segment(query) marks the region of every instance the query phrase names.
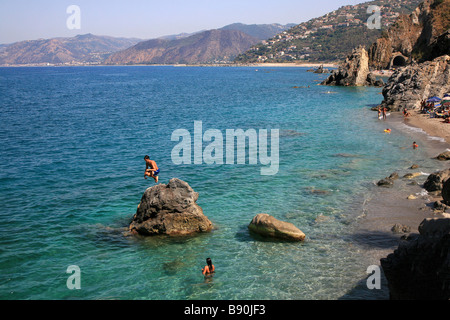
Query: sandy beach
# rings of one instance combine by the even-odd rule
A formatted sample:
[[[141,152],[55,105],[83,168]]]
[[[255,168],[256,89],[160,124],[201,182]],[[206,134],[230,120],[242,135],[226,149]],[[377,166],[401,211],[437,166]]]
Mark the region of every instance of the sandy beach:
[[[421,114],[416,111],[412,111],[410,116],[404,120],[410,125],[421,129],[431,136],[444,138],[447,143],[450,143],[450,123],[444,123],[443,118],[430,118],[429,115]]]

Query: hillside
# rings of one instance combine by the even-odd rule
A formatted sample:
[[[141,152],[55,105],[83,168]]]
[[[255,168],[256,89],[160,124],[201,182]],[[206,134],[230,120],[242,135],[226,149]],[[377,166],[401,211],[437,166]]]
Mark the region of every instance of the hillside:
[[[421,0],[376,0],[352,6],[348,5],[340,8],[323,16],[298,25],[254,46],[236,58],[235,62],[242,63],[271,62],[333,61],[345,59],[350,50],[360,45],[367,47],[377,40],[388,27],[393,24],[400,14],[413,12]],[[369,5],[378,5],[381,9],[381,29],[369,29],[366,23],[371,14],[366,13]]]
[[[208,30],[188,37],[174,40],[154,39],[142,42],[132,47],[114,54],[106,59],[105,64],[177,64],[219,63],[232,61],[237,55],[247,50],[260,40],[240,31],[232,30]]]
[[[220,30],[235,30],[240,31],[260,40],[264,40],[273,37],[278,34],[295,26],[297,24],[291,24],[283,25],[275,23],[273,24],[253,24],[249,25],[241,23],[234,23],[220,28]]]
[[[58,38],[23,41],[4,46],[0,48],[0,65],[18,65],[41,64],[99,64],[103,62],[105,58],[112,53],[129,47],[141,41],[140,39],[128,38],[117,38],[105,36],[98,36],[89,34],[66,38]]]

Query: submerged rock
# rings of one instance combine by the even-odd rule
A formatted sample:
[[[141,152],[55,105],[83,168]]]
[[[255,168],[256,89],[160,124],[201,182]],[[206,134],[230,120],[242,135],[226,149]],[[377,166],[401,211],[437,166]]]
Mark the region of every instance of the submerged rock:
[[[278,220],[271,215],[262,213],[255,216],[252,220],[248,227],[250,231],[251,231],[265,237],[282,239],[286,240],[295,241],[303,241],[305,238],[305,234],[291,223]]]
[[[403,241],[396,250],[385,258],[381,258],[380,262],[387,280],[391,299],[396,300],[449,300],[450,294],[450,218],[434,218],[432,219],[426,219],[420,224],[419,229],[420,235],[408,241]]]
[[[145,192],[142,197],[136,213],[129,227],[130,232],[142,235],[186,235],[201,232],[207,232],[212,230],[212,223],[203,213],[202,209],[196,202],[198,198],[198,194],[184,181],[175,178],[170,180],[168,184],[159,184],[149,188]]]

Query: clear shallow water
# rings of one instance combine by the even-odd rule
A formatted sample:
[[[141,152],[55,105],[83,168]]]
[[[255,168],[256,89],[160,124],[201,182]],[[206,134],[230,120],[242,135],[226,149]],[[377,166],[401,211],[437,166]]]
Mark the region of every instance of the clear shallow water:
[[[373,292],[357,284],[366,277],[367,261],[364,256],[365,248],[352,240],[352,235],[363,213],[363,202],[372,196],[374,181],[399,168],[424,158],[423,149],[412,151],[410,137],[401,133],[383,134],[384,125],[368,107],[381,101],[378,88],[334,88],[315,86],[325,76],[308,73],[302,68],[264,68],[78,67],[74,68],[0,68],[0,141],[2,146],[0,164],[0,299],[343,299],[352,291],[352,297],[373,298],[386,297],[386,291]],[[133,215],[144,191],[155,183],[143,179],[145,153],[156,160],[161,169],[160,182],[167,183],[173,176],[186,181],[200,194],[198,203],[217,228],[210,234],[176,239],[124,237],[122,233]],[[173,130],[184,128],[192,133],[195,119],[203,121],[203,129],[280,129],[280,169],[276,176],[260,176],[261,165],[173,165],[170,152],[177,143],[170,140]],[[255,214],[264,212],[293,223],[306,233],[308,239],[303,243],[258,241],[248,233],[247,226]],[[81,290],[71,291],[66,286],[68,265],[77,265],[82,269]],[[205,281],[200,272],[207,257],[211,257],[218,271],[211,281]]]

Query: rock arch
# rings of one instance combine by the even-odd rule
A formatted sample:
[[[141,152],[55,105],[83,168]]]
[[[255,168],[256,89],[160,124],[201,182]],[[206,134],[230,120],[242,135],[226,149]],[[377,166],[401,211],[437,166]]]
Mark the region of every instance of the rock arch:
[[[389,68],[393,68],[406,66],[409,59],[400,53],[396,53],[398,54],[394,54],[391,60]]]

